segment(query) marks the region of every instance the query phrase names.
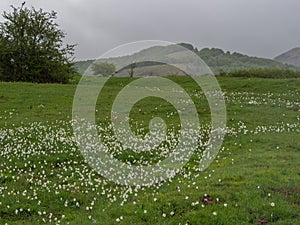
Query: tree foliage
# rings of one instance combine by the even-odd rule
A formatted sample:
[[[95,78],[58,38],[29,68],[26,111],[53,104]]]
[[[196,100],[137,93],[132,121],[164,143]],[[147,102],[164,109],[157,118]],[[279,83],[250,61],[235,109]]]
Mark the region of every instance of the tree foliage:
[[[55,21],[57,17],[57,13],[53,11],[47,13],[41,9],[37,10],[34,7],[30,8],[25,7],[25,2],[19,8],[11,6],[13,12],[5,12],[2,14],[4,21],[0,23],[0,66],[1,68],[0,79],[6,81],[22,81],[42,83],[51,83],[55,82],[64,83],[68,82],[71,74],[74,73],[73,65],[74,45],[64,45],[63,41],[65,34],[59,27]]]
[[[106,62],[97,62],[97,61],[92,64],[92,70],[94,74],[95,75],[110,76],[114,74],[116,70],[116,68],[114,64]]]

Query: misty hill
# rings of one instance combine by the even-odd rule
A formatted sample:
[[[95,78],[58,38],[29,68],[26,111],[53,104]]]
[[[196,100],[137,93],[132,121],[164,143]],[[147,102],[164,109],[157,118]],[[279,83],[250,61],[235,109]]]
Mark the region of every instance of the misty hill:
[[[193,45],[185,43],[181,43],[180,45],[195,52],[213,71],[216,74],[224,73],[238,70],[257,69],[285,69],[300,70],[298,67],[275,61],[275,60],[263,58],[249,56],[235,52],[232,53],[228,51],[226,52],[221,49],[215,48],[205,48],[199,51],[198,49],[193,47]],[[171,46],[154,46],[140,51],[131,55],[113,58],[110,58],[109,61],[119,63],[119,62],[131,64],[131,63],[136,61],[137,58],[143,58],[143,56],[150,55],[154,57],[163,55],[170,56],[176,60],[176,57],[181,57],[184,52],[174,48]],[[136,64],[135,72],[136,76],[167,75],[184,75],[184,73],[176,68],[160,64],[162,63],[145,62]],[[82,74],[94,60],[89,60],[83,61],[76,62],[75,66],[78,68],[78,72]],[[118,71],[117,76],[128,76],[129,66],[122,68],[122,70]]]
[[[124,56],[105,59],[97,60],[98,61],[108,61],[116,65],[124,65],[124,68],[118,70],[117,76],[128,76],[128,71],[130,68],[130,64],[137,61],[135,71],[135,76],[148,76],[153,75],[157,76],[166,75],[180,75],[178,74],[185,75],[176,68],[169,65],[163,64],[159,62],[147,61],[142,62],[138,62],[151,56],[155,60],[159,61],[162,56],[166,56],[175,60],[176,62],[176,58],[178,59],[183,56],[177,54],[184,54],[187,50],[194,50],[194,47],[192,45],[183,43],[180,45],[186,48],[179,48],[175,45],[163,46],[155,46],[144,49],[136,53],[129,55]],[[79,61],[74,64],[80,74],[83,74],[88,68],[95,60],[89,60],[85,61]]]
[[[274,58],[274,60],[278,61],[279,62],[285,63],[296,66],[300,66],[300,47],[296,48],[294,48]]]

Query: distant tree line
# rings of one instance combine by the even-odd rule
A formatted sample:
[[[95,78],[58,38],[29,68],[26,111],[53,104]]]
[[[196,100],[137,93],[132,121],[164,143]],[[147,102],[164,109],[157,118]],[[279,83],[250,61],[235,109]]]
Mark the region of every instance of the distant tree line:
[[[74,45],[64,44],[63,40],[66,34],[61,30],[55,21],[57,17],[57,13],[53,11],[47,13],[41,9],[29,8],[25,7],[25,2],[19,7],[11,6],[12,12],[3,12],[3,22],[0,22],[0,80],[5,81],[19,81],[39,83],[67,83],[72,75],[75,71],[73,65]]]
[[[247,77],[252,78],[250,77],[263,78],[300,78],[300,71],[293,70],[287,69],[278,69],[274,68],[276,69],[254,69],[240,70],[232,71],[228,73],[222,74],[229,77]]]

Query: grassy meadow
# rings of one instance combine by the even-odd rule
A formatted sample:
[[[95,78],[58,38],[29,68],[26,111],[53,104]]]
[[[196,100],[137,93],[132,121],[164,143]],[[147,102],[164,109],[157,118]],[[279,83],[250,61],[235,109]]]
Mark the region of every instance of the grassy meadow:
[[[0,224],[16,225],[21,224],[84,224],[134,224],[138,225],[149,224],[171,225],[176,224],[205,225],[256,224],[296,225],[300,222],[300,79],[277,79],[218,77],[219,83],[224,93],[227,110],[227,127],[224,142],[217,157],[207,170],[200,173],[197,169],[197,155],[192,157],[190,161],[174,179],[149,188],[119,186],[107,180],[91,169],[82,156],[76,145],[72,132],[72,103],[77,84],[63,84],[0,83]],[[148,123],[153,116],[161,116],[171,128],[179,122],[178,115],[170,104],[160,99],[150,97],[137,103],[132,109],[130,115],[132,129],[147,131]],[[110,111],[115,95],[134,78],[111,78],[99,96],[96,111],[96,122],[108,128]],[[209,130],[210,110],[201,89],[188,77],[167,77],[182,86],[195,102],[204,134]],[[113,153],[118,159],[137,163],[152,162],[152,157],[166,157],[153,153],[137,154],[128,151]],[[108,130],[103,135],[109,140],[113,133]]]

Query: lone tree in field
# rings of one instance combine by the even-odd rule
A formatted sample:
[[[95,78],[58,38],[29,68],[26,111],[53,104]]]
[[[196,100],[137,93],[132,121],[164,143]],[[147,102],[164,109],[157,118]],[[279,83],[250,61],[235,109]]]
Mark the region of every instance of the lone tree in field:
[[[64,45],[63,41],[65,34],[54,21],[57,17],[57,13],[53,11],[47,13],[41,9],[37,10],[34,8],[26,8],[24,2],[20,7],[16,8],[11,6],[13,12],[4,12],[2,15],[4,19],[0,24],[0,80],[9,81],[21,81],[41,83],[67,83],[72,73],[74,73],[73,65],[74,45]]]
[[[130,70],[128,72],[129,76],[132,77],[133,77],[134,73],[134,69],[138,66],[137,65],[134,61],[133,63],[131,63],[129,68]]]

